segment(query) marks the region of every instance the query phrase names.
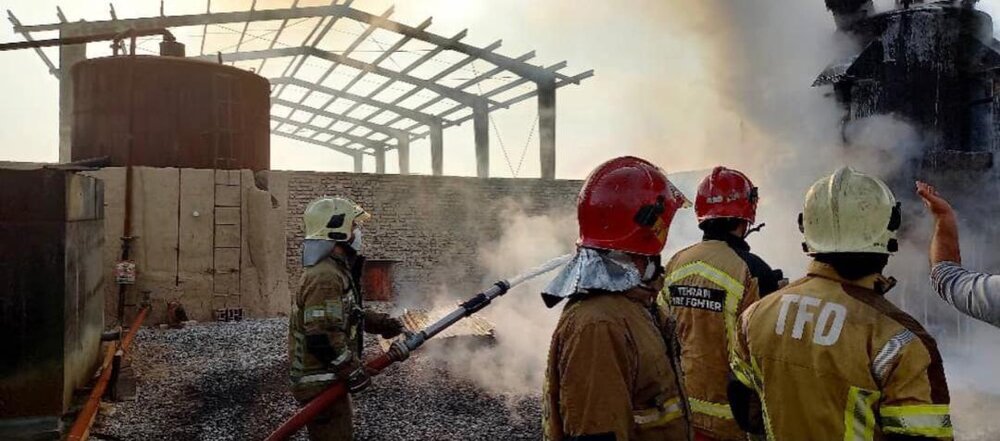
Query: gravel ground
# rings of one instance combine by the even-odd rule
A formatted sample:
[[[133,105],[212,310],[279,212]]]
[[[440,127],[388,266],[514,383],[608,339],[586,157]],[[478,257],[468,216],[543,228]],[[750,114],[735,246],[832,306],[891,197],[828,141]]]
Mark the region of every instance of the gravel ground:
[[[287,319],[280,318],[229,323],[196,324],[179,330],[142,329],[138,334],[132,359],[138,383],[137,400],[108,405],[92,431],[95,439],[150,441],[225,440],[261,440],[299,407],[287,390]],[[374,385],[356,400],[355,429],[358,440],[504,440],[541,438],[539,396],[521,397],[488,394],[470,382],[456,379],[430,360],[417,354],[404,363],[391,368],[372,381]],[[375,337],[367,339],[373,351]],[[304,431],[294,440],[305,440]]]

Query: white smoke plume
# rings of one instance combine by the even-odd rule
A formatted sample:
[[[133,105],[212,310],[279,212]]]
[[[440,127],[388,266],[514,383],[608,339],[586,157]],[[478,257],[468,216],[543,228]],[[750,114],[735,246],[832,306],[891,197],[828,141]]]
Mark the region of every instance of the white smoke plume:
[[[842,125],[846,111],[837,104],[829,87],[811,87],[813,80],[829,65],[858,50],[852,41],[836,34],[832,17],[820,0],[701,1],[669,0],[642,2],[647,19],[668,30],[671,37],[659,40],[661,54],[683,54],[699,68],[677,68],[677,76],[649,81],[648,94],[657,98],[654,105],[644,98],[637,109],[622,109],[636,115],[637,125],[658,126],[664,134],[640,142],[643,156],[674,173],[679,165],[705,171],[718,164],[744,170],[760,188],[762,199],[757,221],[769,226],[749,239],[758,254],[793,280],[802,276],[807,263],[796,221],[806,191],[811,182],[845,164],[888,179],[899,178],[920,155],[923,134],[894,116],[879,116]],[[454,367],[494,389],[540,391],[548,342],[559,311],[544,310],[537,298],[540,281],[509,294],[487,312],[498,325],[499,344],[492,353],[479,350],[452,358]],[[997,331],[958,320],[960,332],[931,328],[946,356],[958,439],[994,439],[1000,425],[976,408],[1000,402],[1000,382],[990,371],[1000,357],[985,348],[999,348]],[[493,277],[505,277],[569,250],[576,231],[571,213],[537,217],[520,217],[493,244],[483,249],[481,263]],[[889,298],[923,322],[954,313],[933,294],[927,281],[927,252],[924,242],[904,242],[886,272],[902,281]],[[665,256],[700,239],[691,211],[681,211],[672,227]],[[930,224],[910,193],[897,195],[911,205],[905,220],[913,237],[928,237]],[[674,174],[680,188],[691,198],[700,176]],[[601,8],[564,10],[558,20],[588,19]],[[977,241],[977,231],[962,230],[966,241]],[[632,133],[621,134],[632,143]],[[609,139],[611,147],[620,141]]]
[[[560,312],[559,308],[547,309],[542,302],[539,294],[554,273],[550,273],[516,286],[479,313],[495,325],[496,340],[494,344],[486,346],[477,345],[440,347],[433,351],[433,355],[442,357],[452,372],[470,379],[490,391],[518,396],[540,394],[545,369],[549,339]],[[565,212],[530,215],[518,204],[511,202],[500,218],[511,220],[499,237],[484,241],[477,254],[479,263],[486,273],[482,286],[487,286],[497,280],[510,278],[560,255],[573,251],[577,231],[574,213]]]
[[[718,0],[703,3],[719,16],[728,18],[725,25],[700,33],[706,43],[703,49],[714,55],[712,65],[717,76],[710,91],[720,95],[723,106],[739,120],[738,142],[748,153],[735,157],[721,153],[711,145],[699,145],[692,149],[723,163],[743,168],[761,187],[762,202],[758,220],[768,223],[768,228],[750,240],[756,251],[775,266],[784,268],[792,279],[800,277],[807,261],[800,248],[801,237],[795,222],[808,184],[844,164],[886,179],[911,180],[907,167],[920,158],[924,134],[891,115],[859,120],[841,128],[844,110],[837,106],[828,88],[809,88],[809,84],[827,64],[842,59],[844,54],[855,49],[852,42],[836,36],[832,20],[819,1],[798,2],[776,1],[735,2]],[[958,439],[996,439],[1000,434],[1000,424],[982,408],[1000,402],[1000,381],[991,373],[1000,356],[990,349],[1000,347],[1000,332],[967,319],[962,319],[933,293],[927,279],[928,268],[926,239],[930,234],[930,223],[908,185],[903,185],[896,196],[911,206],[905,210],[908,236],[886,270],[902,282],[888,297],[924,323],[937,338],[944,357],[952,393],[952,406]],[[963,245],[987,243],[982,232],[968,228],[963,229]],[[711,127],[715,121],[693,121]],[[996,213],[975,213],[971,216],[992,216]],[[695,33],[699,25],[691,24]],[[973,258],[965,263],[975,265]]]

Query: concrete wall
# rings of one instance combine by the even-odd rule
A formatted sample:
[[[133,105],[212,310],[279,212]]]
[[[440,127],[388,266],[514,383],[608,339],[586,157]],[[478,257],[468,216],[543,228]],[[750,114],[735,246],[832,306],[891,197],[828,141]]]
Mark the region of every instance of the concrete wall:
[[[316,197],[342,195],[354,199],[375,216],[366,228],[365,251],[370,259],[394,261],[391,284],[393,291],[405,296],[407,292],[436,290],[446,283],[451,289],[479,289],[484,276],[476,261],[479,247],[498,236],[514,204],[530,215],[573,210],[581,181],[504,179],[278,171],[262,172],[136,167],[133,174],[132,259],[137,263],[137,284],[128,289],[126,319],[133,315],[146,292],[153,306],[148,324],[166,322],[166,302],[178,301],[186,308],[189,317],[201,321],[212,320],[215,308],[242,307],[248,317],[269,317],[287,314],[301,270],[302,211]],[[118,290],[112,271],[120,256],[123,231],[125,168],[108,168],[85,173],[105,181],[103,269],[105,280],[105,313],[109,324],[116,322]]]
[[[287,210],[285,214],[289,289],[294,293],[301,273],[300,250],[303,233],[301,216],[308,203],[321,196],[346,196],[356,201],[374,216],[365,229],[365,253],[370,258],[397,261],[392,275],[393,290],[402,297],[408,292],[436,290],[446,283],[450,288],[473,290],[481,288],[484,276],[477,264],[477,253],[481,245],[498,237],[514,203],[529,214],[540,214],[561,211],[573,212],[582,181],[522,179],[481,179],[477,178],[336,173],[292,172],[269,172],[270,190]]]
[[[31,418],[33,422],[54,428],[69,404],[73,392],[89,380],[99,360],[100,336],[103,327],[104,279],[101,252],[104,246],[103,197],[102,183],[96,179],[54,170],[0,170],[0,262],[0,318],[0,377],[0,438],[11,436],[6,430],[16,426],[10,418]]]
[[[247,170],[239,171],[136,167],[133,176],[132,255],[137,267],[137,284],[129,289],[126,304],[137,306],[147,292],[153,307],[148,323],[163,323],[166,319],[166,302],[178,301],[184,306],[190,318],[201,321],[211,320],[215,309],[227,307],[243,307],[246,315],[257,317],[273,316],[286,312],[288,295],[284,272],[283,222],[274,221],[283,211],[269,192],[258,187],[253,173]],[[110,281],[115,262],[120,258],[123,229],[125,169],[116,167],[88,173],[105,181],[107,189],[106,206],[106,244],[104,251],[105,271]],[[117,314],[117,285],[110,283],[107,290],[106,314],[112,322]],[[136,309],[131,306],[125,311],[128,318]]]

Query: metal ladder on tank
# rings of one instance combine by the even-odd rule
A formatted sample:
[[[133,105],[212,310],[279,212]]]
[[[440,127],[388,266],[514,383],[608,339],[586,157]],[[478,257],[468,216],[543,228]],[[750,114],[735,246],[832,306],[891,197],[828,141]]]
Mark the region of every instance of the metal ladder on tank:
[[[241,279],[243,230],[242,226],[243,208],[243,191],[242,172],[238,169],[234,170],[236,146],[234,144],[236,129],[240,124],[234,124],[234,109],[240,105],[237,95],[233,90],[233,82],[224,75],[216,74],[213,78],[212,88],[214,108],[214,144],[215,164],[213,258],[213,284],[212,309],[217,312],[221,309],[228,311],[241,307],[242,283]]]

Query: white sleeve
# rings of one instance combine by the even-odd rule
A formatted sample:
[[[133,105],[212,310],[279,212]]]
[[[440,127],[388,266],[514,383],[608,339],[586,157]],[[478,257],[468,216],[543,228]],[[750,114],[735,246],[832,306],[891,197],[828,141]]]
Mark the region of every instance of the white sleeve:
[[[1000,275],[993,275],[969,271],[956,263],[946,261],[933,266],[931,273],[931,282],[938,295],[961,312],[972,317],[994,325],[1000,328]]]

